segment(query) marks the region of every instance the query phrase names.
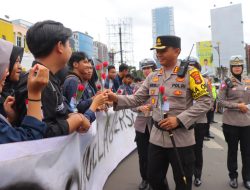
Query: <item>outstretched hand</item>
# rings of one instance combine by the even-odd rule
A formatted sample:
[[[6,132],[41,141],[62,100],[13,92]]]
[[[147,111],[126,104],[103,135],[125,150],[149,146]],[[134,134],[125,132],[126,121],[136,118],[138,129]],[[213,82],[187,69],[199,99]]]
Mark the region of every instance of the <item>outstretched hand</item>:
[[[91,105],[90,108],[94,113],[97,109],[98,108],[102,106],[107,103],[108,99],[107,93],[106,92],[102,92],[100,93],[94,97]]]
[[[117,103],[118,99],[116,94],[110,90],[106,90],[105,92],[107,93],[108,97],[108,101]]]

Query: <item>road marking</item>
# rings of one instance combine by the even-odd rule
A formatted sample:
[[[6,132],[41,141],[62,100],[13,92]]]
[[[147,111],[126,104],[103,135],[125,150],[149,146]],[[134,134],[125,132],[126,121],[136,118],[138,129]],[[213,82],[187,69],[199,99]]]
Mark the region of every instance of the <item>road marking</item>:
[[[214,134],[219,137],[223,140],[225,140],[223,132],[215,127],[211,126],[210,127],[210,131]]]
[[[209,140],[211,141],[204,141],[204,145],[208,148],[214,149],[218,149],[223,150],[223,147],[221,146],[213,140]]]
[[[210,126],[210,132],[211,132],[215,135],[215,139],[210,139],[210,141],[204,141],[204,145],[208,148],[214,149],[218,149],[223,150],[224,148],[214,140],[216,140],[216,137],[218,137],[222,139],[222,140],[226,140],[224,138],[223,132],[215,127],[214,126]]]

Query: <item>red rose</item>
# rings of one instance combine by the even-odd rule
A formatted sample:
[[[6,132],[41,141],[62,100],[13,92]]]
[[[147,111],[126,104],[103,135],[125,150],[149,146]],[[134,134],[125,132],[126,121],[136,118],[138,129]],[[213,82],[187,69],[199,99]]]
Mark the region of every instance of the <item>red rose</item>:
[[[102,65],[101,64],[97,64],[95,67],[97,71],[101,70],[102,69]]]
[[[120,94],[122,94],[122,90],[120,89],[118,89],[117,93]]]
[[[96,86],[98,90],[101,90],[101,86],[102,85],[98,84]]]
[[[28,99],[25,99],[25,103],[27,106],[28,103]]]
[[[103,67],[107,67],[108,66],[108,62],[106,61],[102,63],[103,65]]]
[[[104,81],[106,78],[106,73],[102,73],[101,76]]]
[[[165,87],[164,86],[160,86],[159,88],[159,92],[162,96],[163,95],[165,91]]]
[[[83,91],[84,90],[84,86],[81,84],[79,84],[78,87],[78,91]]]
[[[163,98],[163,102],[167,101],[167,96],[164,96]]]

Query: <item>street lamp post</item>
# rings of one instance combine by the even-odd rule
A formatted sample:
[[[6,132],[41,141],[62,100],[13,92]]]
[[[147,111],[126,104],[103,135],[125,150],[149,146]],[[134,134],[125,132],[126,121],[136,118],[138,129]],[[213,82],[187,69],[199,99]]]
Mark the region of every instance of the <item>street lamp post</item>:
[[[249,63],[250,65],[249,59],[250,53],[250,49],[247,43],[245,43],[246,57],[246,64],[247,76],[249,72],[248,73],[249,67]]]
[[[216,42],[217,46],[213,47],[215,46],[212,47],[217,51],[218,55],[218,59],[219,67],[221,67],[221,65],[220,60],[221,62],[220,55],[220,42]]]
[[[220,78],[224,78],[223,74],[224,75],[223,67],[221,65],[221,59],[220,55],[221,57],[220,50],[220,42],[216,41],[218,42],[216,42],[217,46],[212,46],[216,51],[218,54],[218,61],[220,73]]]

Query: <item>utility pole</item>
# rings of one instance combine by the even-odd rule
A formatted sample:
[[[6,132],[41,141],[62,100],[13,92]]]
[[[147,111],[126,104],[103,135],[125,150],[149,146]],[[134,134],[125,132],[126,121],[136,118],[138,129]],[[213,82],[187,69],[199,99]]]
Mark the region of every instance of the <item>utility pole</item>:
[[[218,54],[218,61],[219,67],[218,67],[220,71],[220,79],[223,79],[224,77],[224,70],[222,66],[221,65],[220,49],[220,42],[216,41],[218,42],[216,42],[217,46],[212,46],[216,51]]]
[[[120,52],[121,60],[121,64],[123,64],[123,56],[122,43],[122,38],[121,25],[119,27],[119,32],[120,46]]]
[[[249,65],[250,63],[249,60],[250,62],[249,58],[250,54],[249,56],[250,52],[250,49],[247,43],[245,43],[246,57],[246,64],[247,76],[249,72]]]
[[[221,67],[221,63],[219,62],[221,62],[220,53],[220,42],[217,42],[217,49],[218,55],[219,67]]]

